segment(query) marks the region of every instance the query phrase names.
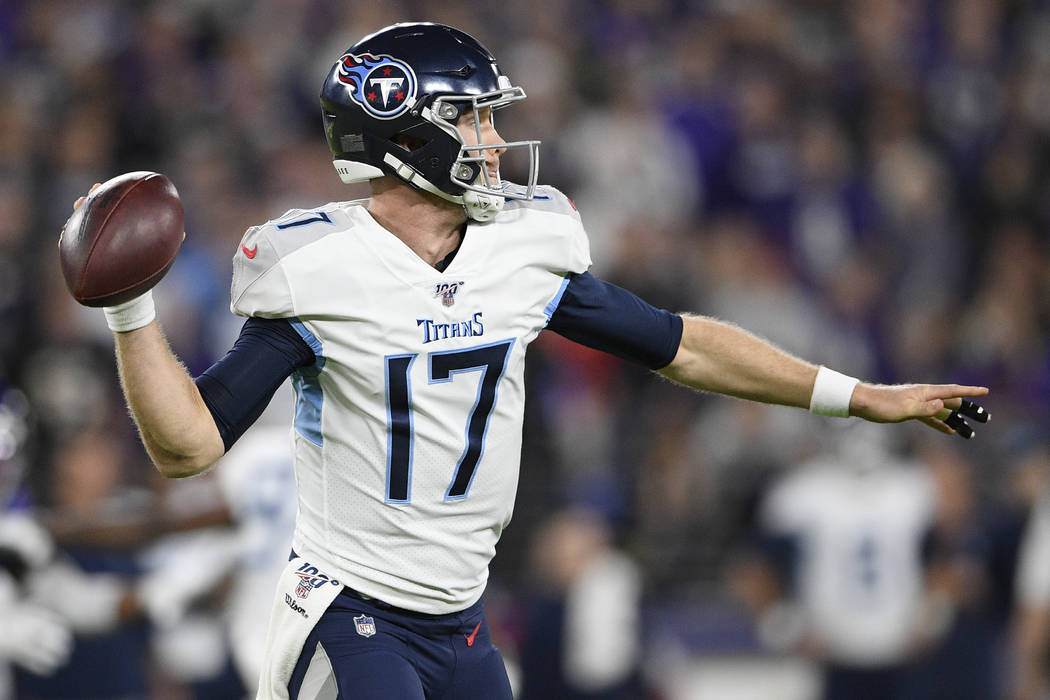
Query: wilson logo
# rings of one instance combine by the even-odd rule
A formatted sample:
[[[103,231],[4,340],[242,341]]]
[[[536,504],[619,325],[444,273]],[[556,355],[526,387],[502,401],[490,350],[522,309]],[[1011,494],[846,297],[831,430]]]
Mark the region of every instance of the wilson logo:
[[[305,618],[309,618],[309,615],[303,607],[297,604],[293,598],[287,594],[284,594],[285,604],[293,611]]]

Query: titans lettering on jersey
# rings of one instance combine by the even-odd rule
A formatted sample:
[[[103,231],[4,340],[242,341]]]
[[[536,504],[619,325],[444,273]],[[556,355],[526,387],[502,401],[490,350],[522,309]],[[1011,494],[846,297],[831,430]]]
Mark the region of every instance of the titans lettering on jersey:
[[[429,319],[417,319],[415,323],[423,329],[423,345],[438,340],[444,340],[452,338],[461,338],[480,336],[484,335],[484,326],[481,319],[484,312],[479,312],[473,314],[470,320],[446,322]]]
[[[509,522],[517,488],[523,422],[525,351],[555,313],[569,274],[586,272],[591,260],[580,218],[562,193],[541,187],[543,199],[510,202],[492,222],[468,224],[460,249],[444,271],[436,270],[372,218],[362,202],[333,203],[317,210],[298,210],[247,232],[241,243],[255,255],[236,254],[230,306],[238,315],[288,319],[317,355],[317,363],[291,375],[297,395],[294,452],[299,507],[292,547],[298,552],[316,553],[340,582],[366,595],[418,612],[437,614],[462,611],[481,598],[499,534]]]

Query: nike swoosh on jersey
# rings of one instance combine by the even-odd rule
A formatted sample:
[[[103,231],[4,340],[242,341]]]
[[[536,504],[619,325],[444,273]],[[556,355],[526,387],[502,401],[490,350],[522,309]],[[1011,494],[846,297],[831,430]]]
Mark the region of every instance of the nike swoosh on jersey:
[[[240,245],[244,253],[249,259],[253,259],[256,255],[258,250],[258,245],[254,246],[250,249],[243,244]]]
[[[475,640],[476,635],[479,630],[482,623],[479,621],[474,629],[470,635],[464,635],[468,647],[472,647]]]

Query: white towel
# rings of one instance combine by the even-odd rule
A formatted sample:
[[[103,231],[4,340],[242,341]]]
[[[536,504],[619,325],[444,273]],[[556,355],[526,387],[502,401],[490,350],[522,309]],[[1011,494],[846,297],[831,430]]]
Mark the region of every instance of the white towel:
[[[278,581],[268,630],[266,651],[256,700],[289,700],[288,684],[307,638],[316,623],[344,586],[324,573],[329,568],[315,555],[296,556],[289,561]]]

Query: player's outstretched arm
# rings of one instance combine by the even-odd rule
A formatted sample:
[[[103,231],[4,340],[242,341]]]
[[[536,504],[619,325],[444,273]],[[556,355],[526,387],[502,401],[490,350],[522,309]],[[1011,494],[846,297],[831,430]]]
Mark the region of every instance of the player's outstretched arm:
[[[681,343],[673,361],[659,372],[673,380],[698,389],[763,402],[811,409],[819,368],[787,353],[734,325],[706,317],[685,316]],[[878,385],[861,382],[846,387],[842,414],[857,416],[873,422],[898,422],[915,419],[948,434],[957,432],[964,437],[972,437],[973,431],[962,419],[961,414],[980,422],[986,422],[989,414],[966,398],[987,395],[988,388],[956,385]],[[831,379],[831,392],[839,390],[843,384]]]

